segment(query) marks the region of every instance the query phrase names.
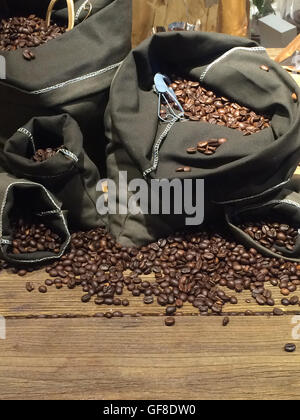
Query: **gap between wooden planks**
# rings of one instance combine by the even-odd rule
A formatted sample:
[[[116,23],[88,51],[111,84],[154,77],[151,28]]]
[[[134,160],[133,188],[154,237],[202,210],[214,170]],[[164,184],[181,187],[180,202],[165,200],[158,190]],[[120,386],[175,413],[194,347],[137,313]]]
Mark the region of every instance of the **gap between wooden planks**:
[[[128,400],[151,399],[197,399],[300,399],[300,353],[286,354],[283,349],[284,345],[291,341],[292,317],[278,318],[232,318],[228,327],[223,327],[219,317],[204,318],[182,317],[177,319],[175,327],[163,327],[163,319],[150,317],[114,319],[16,320],[8,320],[7,325],[7,340],[0,340],[0,399],[123,399]]]

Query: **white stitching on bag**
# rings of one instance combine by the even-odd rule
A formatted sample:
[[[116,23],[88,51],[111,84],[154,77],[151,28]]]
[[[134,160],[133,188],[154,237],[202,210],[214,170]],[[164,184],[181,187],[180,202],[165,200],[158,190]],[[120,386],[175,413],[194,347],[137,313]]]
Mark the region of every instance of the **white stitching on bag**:
[[[28,92],[30,94],[37,95],[46,93],[55,90],[65,87],[71,84],[77,83],[97,76],[103,74],[120,66],[123,62],[122,60],[121,62],[114,64],[103,69],[90,73],[86,75],[75,78],[49,87],[34,91]]]
[[[27,136],[30,140],[31,141],[34,153],[36,153],[35,143],[34,138],[31,132],[25,128],[23,127],[22,127],[17,130],[17,131]]]

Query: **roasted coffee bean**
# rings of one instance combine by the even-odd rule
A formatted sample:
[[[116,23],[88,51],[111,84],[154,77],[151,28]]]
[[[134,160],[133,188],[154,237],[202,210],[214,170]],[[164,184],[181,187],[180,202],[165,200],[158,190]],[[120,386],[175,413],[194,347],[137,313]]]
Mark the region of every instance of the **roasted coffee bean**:
[[[286,344],[284,348],[285,352],[292,353],[296,351],[296,345],[292,343],[287,343],[289,344]]]
[[[27,282],[26,285],[26,290],[29,292],[31,292],[35,290],[34,284],[31,282]]]
[[[43,294],[47,293],[48,290],[46,286],[40,286],[38,290],[39,290],[39,292]]]
[[[197,234],[187,233],[174,235],[137,249],[121,247],[103,227],[86,232],[72,233],[70,246],[65,255],[59,260],[46,267],[46,271],[51,278],[47,284],[62,285],[66,283],[71,288],[81,287],[83,292],[82,301],[89,302],[93,296],[95,304],[104,304],[129,306],[129,299],[119,299],[126,288],[150,304],[157,300],[159,304],[165,308],[161,313],[166,316],[175,315],[175,311],[188,303],[198,310],[200,315],[216,314],[221,315],[225,304],[237,305],[237,298],[226,293],[225,288],[239,292],[249,290],[258,304],[275,306],[271,291],[266,288],[270,283],[291,293],[300,284],[300,264],[273,258],[264,257],[254,249],[246,249],[221,232],[203,231]],[[261,232],[271,238],[273,229],[288,236],[293,232],[287,224],[274,223],[272,228],[264,223],[261,227]],[[291,301],[286,298],[281,302],[286,305],[297,304],[294,295]],[[274,308],[273,314],[279,317],[280,310]],[[142,276],[152,273],[152,278],[148,280]],[[29,232],[22,230],[23,240]],[[255,312],[247,311],[245,315],[255,315]],[[19,269],[13,269],[13,273],[18,273]],[[102,242],[104,247],[95,245]],[[32,240],[36,240],[33,234]]]
[[[176,306],[168,306],[166,309],[166,315],[169,315],[167,316],[173,315],[176,311],[177,307],[176,309]]]
[[[27,276],[25,275],[29,272],[27,270],[23,269],[21,270],[19,270],[17,274],[22,277],[25,276]]]
[[[296,102],[298,101],[298,95],[295,93],[293,93],[292,96],[293,101]]]
[[[289,299],[290,305],[297,305],[299,302],[299,297],[297,296],[293,296],[293,297]]]
[[[222,324],[225,328],[229,323],[230,321],[229,317],[225,317],[223,320]]]
[[[282,299],[281,302],[283,306],[289,306],[290,304],[290,303],[289,299]]]
[[[173,317],[167,317],[165,320],[165,325],[168,326],[174,326],[175,324],[175,318]]]
[[[114,311],[116,312],[113,312],[113,317],[118,317],[119,318],[124,316],[122,312],[118,311]]]
[[[13,51],[24,48],[23,56],[26,60],[30,60],[34,58],[34,54],[28,47],[33,48],[48,42],[51,40],[56,38],[61,35],[66,31],[66,27],[61,27],[56,24],[51,23],[49,27],[46,26],[46,22],[42,19],[34,15],[30,15],[29,17],[11,17],[7,19],[2,19],[0,22],[0,51]]]

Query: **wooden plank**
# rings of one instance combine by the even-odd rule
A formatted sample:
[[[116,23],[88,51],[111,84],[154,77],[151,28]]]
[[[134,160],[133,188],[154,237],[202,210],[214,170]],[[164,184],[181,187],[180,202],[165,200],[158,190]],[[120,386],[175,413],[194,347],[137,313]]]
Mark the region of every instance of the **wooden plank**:
[[[293,326],[291,317],[273,318],[250,318],[234,317],[226,328],[222,326],[220,317],[179,317],[174,327],[164,327],[162,318],[144,318],[49,320],[8,320],[7,325],[7,340],[0,340],[0,399],[124,399],[128,400],[143,399],[300,399],[300,351],[290,354],[283,351],[284,345],[292,340],[291,335]]]
[[[121,311],[125,314],[131,314],[140,313],[146,315],[157,315],[164,314],[165,309],[157,304],[148,305],[144,304],[142,295],[139,297],[134,297],[124,289],[124,294],[119,298],[123,299],[127,298],[131,301],[128,307],[119,306],[95,305],[93,301],[86,303],[81,303],[81,297],[83,294],[80,287],[74,290],[69,290],[65,285],[63,289],[58,290],[53,286],[48,288],[48,294],[40,294],[37,289],[39,285],[43,284],[43,279],[49,278],[45,272],[41,271],[22,277],[2,273],[0,276],[1,292],[0,297],[0,315],[7,317],[23,317],[43,315],[62,315],[67,314],[74,316],[84,316],[88,317],[100,312],[117,311]],[[247,310],[255,312],[272,313],[273,308],[268,306],[258,306],[252,297],[250,291],[243,291],[240,295],[225,288],[223,289],[227,294],[238,298],[238,304],[234,305],[228,304],[224,306],[224,313],[243,313]],[[277,306],[289,313],[300,313],[300,306],[295,306],[285,307],[281,305],[282,296],[278,288],[267,284],[267,288],[271,290]],[[198,311],[191,304],[186,303],[183,308],[178,310],[179,313],[198,315]],[[25,288],[25,283],[29,280],[33,282],[36,288],[34,292],[28,293]],[[141,276],[149,281],[154,281],[153,276]],[[295,291],[290,297],[298,294]]]

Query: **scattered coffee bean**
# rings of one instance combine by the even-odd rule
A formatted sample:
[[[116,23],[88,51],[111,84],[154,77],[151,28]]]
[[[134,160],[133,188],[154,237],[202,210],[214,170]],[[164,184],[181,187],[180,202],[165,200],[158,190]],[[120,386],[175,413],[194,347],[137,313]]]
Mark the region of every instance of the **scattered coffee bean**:
[[[34,284],[31,282],[27,282],[26,285],[26,290],[31,293],[31,292],[35,290]]]
[[[185,117],[191,121],[205,122],[221,126],[224,126],[241,131],[246,135],[250,135],[258,132],[266,128],[270,127],[270,121],[267,117],[259,115],[252,111],[248,108],[231,101],[227,98],[223,97],[219,97],[213,92],[206,89],[197,82],[178,77],[172,80],[170,86],[174,91],[178,100],[184,109]],[[162,104],[161,111],[161,116],[166,115],[166,107]],[[206,155],[213,154],[211,150],[207,150]],[[175,102],[172,106],[176,108]]]
[[[269,72],[269,70],[270,70],[268,66],[264,65],[261,65],[260,68],[261,69],[264,71]]]
[[[298,95],[295,93],[293,93],[292,96],[293,101],[296,102],[298,101]]]
[[[34,59],[35,59],[35,55],[31,50],[27,49],[26,48],[23,52],[23,56],[25,60],[30,61]]]

